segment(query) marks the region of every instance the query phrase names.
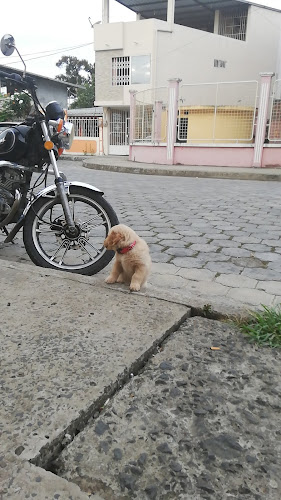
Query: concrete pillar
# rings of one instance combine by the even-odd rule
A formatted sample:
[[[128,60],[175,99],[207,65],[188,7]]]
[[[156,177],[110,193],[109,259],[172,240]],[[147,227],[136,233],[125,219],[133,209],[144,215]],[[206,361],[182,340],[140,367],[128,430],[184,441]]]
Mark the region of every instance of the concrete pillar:
[[[219,14],[220,14],[219,10],[217,10],[215,11],[214,22],[214,34],[218,34],[219,32]]]
[[[253,163],[253,167],[261,167],[262,161],[262,156],[264,143],[266,132],[267,119],[270,95],[271,81],[274,73],[261,73],[260,92],[256,130],[255,139],[254,154]]]
[[[136,107],[136,91],[132,90],[130,90],[130,120],[129,141],[129,160],[132,160],[132,144],[134,140],[135,136],[135,127]]]
[[[154,141],[156,142],[160,142],[161,140],[161,134],[162,112],[163,101],[155,101],[154,116]]]
[[[176,141],[177,125],[178,106],[179,86],[181,79],[170,79],[169,82],[168,110],[167,127],[167,164],[174,164],[174,146]]]
[[[174,23],[175,7],[175,0],[168,0],[167,9],[167,21],[169,25],[170,30],[171,30],[172,32]]]
[[[109,0],[103,0],[102,3],[102,24],[108,24],[109,22]]]

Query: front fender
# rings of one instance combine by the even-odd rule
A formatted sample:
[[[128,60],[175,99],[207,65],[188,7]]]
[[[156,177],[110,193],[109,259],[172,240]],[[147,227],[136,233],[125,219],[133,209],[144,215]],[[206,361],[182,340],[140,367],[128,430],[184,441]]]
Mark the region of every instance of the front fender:
[[[29,202],[24,211],[23,215],[26,216],[31,207],[39,198],[44,197],[55,197],[57,194],[57,189],[55,185],[54,184],[49,186],[48,186],[37,193],[37,194],[34,199],[30,202]],[[91,185],[86,183],[74,181],[65,181],[64,184],[68,194],[71,194],[71,186],[74,186],[83,187],[98,193],[102,195],[104,194],[104,192],[94,186]]]

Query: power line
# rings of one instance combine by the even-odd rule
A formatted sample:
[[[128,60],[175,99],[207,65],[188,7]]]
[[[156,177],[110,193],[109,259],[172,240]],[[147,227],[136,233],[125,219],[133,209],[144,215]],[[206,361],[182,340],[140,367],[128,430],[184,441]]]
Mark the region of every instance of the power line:
[[[34,52],[25,54],[22,54],[22,57],[30,56],[31,55],[42,54],[46,54],[52,52],[53,52],[53,50],[59,51],[70,50],[77,48],[75,47],[85,46],[90,44],[92,43],[88,43],[86,44],[85,44],[77,46],[73,46],[56,49],[49,50],[45,51]],[[0,59],[6,59],[7,56],[0,56]],[[18,57],[16,56],[12,56],[8,58],[11,59],[14,57]],[[44,57],[43,55],[42,57]]]
[[[75,50],[86,46],[93,45],[93,42],[85,44],[84,44],[67,49],[60,49],[59,51],[44,55],[45,56],[40,56],[27,59],[25,59],[25,62],[37,59],[41,59],[47,57],[53,56],[60,53],[64,52],[65,50],[72,51],[70,50]],[[12,64],[15,64],[22,63],[21,59],[16,61],[13,61]],[[1,65],[4,66],[10,66],[7,64]]]

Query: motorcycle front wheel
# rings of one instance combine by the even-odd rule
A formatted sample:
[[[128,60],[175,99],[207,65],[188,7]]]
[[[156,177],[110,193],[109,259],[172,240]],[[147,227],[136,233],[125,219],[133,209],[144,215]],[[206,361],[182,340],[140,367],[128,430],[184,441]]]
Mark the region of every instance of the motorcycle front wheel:
[[[118,224],[118,218],[110,204],[98,193],[86,188],[72,185],[68,196],[69,204],[75,224],[76,234],[71,234],[68,229],[60,199],[56,196],[42,197],[35,201],[27,214],[23,228],[23,239],[26,250],[32,261],[38,266],[87,275],[96,274],[108,264],[114,256],[114,252],[105,250],[103,243],[111,227]]]

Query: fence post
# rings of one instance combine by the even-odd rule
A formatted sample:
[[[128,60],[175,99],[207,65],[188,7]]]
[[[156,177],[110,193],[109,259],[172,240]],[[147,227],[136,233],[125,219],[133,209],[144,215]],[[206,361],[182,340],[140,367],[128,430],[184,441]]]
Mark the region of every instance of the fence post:
[[[174,164],[174,147],[176,140],[177,121],[178,109],[179,84],[182,79],[170,79],[169,82],[168,110],[167,133],[167,164]]]
[[[132,90],[129,91],[130,95],[130,119],[129,140],[129,160],[132,160],[132,144],[134,140],[135,136],[135,126],[136,106],[136,91]]]
[[[262,161],[262,157],[264,142],[266,134],[267,117],[269,104],[270,94],[271,81],[274,73],[260,73],[261,78],[260,87],[260,92],[257,121],[255,139],[254,152],[253,163],[253,167],[261,167]]]
[[[162,111],[163,101],[155,101],[154,121],[154,137],[153,139],[154,141],[159,143],[161,140],[161,131],[162,115]]]

